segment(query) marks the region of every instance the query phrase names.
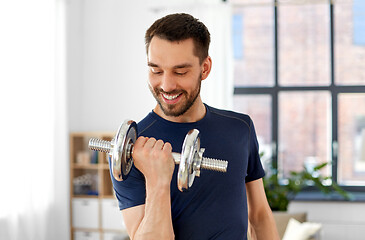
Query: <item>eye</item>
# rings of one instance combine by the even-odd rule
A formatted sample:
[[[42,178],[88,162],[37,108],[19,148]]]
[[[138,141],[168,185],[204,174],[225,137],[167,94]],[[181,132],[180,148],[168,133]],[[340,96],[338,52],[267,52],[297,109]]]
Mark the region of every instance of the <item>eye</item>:
[[[163,72],[161,70],[153,68],[151,68],[151,72],[154,74],[160,74]]]
[[[186,71],[184,72],[176,72],[174,73],[180,76],[182,76],[186,74],[188,72]]]

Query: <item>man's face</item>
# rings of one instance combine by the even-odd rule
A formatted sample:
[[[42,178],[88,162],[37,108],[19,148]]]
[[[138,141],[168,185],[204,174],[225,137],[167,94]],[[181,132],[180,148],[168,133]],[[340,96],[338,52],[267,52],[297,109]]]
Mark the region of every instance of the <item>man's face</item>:
[[[194,46],[192,39],[190,39],[178,42],[172,42],[155,37],[153,37],[149,47],[148,55],[149,77],[149,87],[161,110],[166,116],[177,117],[185,114],[194,104],[199,96],[202,76],[202,67],[197,56],[195,56],[193,52]]]

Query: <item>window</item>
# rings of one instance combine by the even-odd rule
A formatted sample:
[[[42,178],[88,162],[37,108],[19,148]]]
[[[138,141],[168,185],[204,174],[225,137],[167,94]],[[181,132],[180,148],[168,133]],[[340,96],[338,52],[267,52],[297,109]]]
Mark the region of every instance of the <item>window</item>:
[[[278,168],[279,177],[283,179],[292,171],[300,170],[305,166],[310,167],[325,162],[331,163],[323,170],[335,182],[349,190],[354,190],[365,186],[365,0],[320,0],[316,1],[304,0],[262,0],[258,1],[232,0],[233,10],[232,32],[235,62],[234,69],[234,106],[235,110],[249,114],[254,121],[260,145],[260,152],[264,153],[263,161],[265,166],[268,161]]]
[[[365,173],[365,93],[340,93],[338,97],[338,167],[338,182],[342,185],[364,185]]]

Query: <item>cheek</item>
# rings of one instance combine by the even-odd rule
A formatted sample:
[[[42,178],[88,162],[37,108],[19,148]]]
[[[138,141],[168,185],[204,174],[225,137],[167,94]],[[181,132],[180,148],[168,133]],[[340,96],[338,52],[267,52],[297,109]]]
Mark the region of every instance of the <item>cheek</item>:
[[[150,73],[149,72],[148,78],[148,82],[149,86],[153,88],[157,86],[158,86],[159,82],[158,77],[155,76],[157,75]]]
[[[195,90],[197,86],[201,80],[201,75],[199,74],[195,74],[193,75],[192,75],[184,81],[181,82],[182,86],[187,89]]]

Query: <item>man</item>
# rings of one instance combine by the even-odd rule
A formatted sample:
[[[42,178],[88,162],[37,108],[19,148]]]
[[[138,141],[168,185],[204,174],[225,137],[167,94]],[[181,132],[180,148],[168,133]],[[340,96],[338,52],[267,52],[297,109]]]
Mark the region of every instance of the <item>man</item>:
[[[261,178],[265,175],[260,162],[256,137],[253,123],[247,115],[216,109],[204,104],[200,96],[201,81],[207,79],[212,66],[212,61],[208,54],[210,35],[204,24],[188,14],[172,14],[159,19],[147,30],[145,38],[149,71],[149,87],[157,102],[156,106],[138,125],[139,137],[135,143],[133,153],[134,165],[127,179],[122,182],[112,181],[122,211],[126,227],[131,239],[195,239],[199,240],[210,239],[222,239],[226,240],[247,239],[248,218],[257,239],[274,240],[278,238],[274,221],[266,199]],[[194,127],[200,131],[201,147],[205,148],[205,156],[229,161],[227,173],[222,173],[202,170],[201,176],[196,179],[188,192],[180,192],[177,187],[177,171],[172,156],[172,151],[180,153],[185,134]]]

